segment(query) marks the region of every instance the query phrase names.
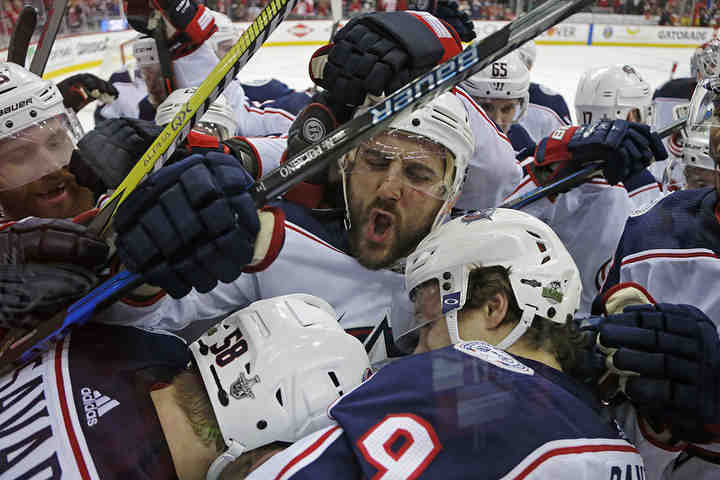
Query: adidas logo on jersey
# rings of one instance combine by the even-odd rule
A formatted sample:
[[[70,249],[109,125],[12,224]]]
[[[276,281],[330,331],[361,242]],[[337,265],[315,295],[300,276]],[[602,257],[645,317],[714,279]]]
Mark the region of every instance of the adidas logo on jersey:
[[[92,390],[88,387],[84,387],[80,391],[84,408],[86,420],[88,426],[93,426],[98,423],[98,419],[120,404],[117,400],[112,399],[102,394],[96,390]]]

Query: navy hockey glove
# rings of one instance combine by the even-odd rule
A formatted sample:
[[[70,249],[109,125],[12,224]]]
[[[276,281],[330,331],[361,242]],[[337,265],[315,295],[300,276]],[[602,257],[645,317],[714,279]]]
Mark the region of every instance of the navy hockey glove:
[[[600,381],[600,390],[606,390],[608,383],[617,382],[614,392],[621,392],[630,399],[640,414],[658,431],[669,430],[674,440],[703,443],[720,436],[720,342],[715,324],[697,308],[687,305],[658,304],[627,306],[621,314],[593,318],[591,329],[598,333],[595,352],[604,358],[604,374]],[[589,355],[586,360],[599,364]]]
[[[571,174],[581,169],[590,162],[601,162],[603,173],[609,184],[615,185],[643,169],[654,160],[659,161],[667,158],[667,152],[659,136],[646,125],[622,120],[603,120],[598,123],[579,127],[571,126],[558,128],[549,137],[543,138],[536,149],[534,162],[529,165],[530,174],[538,185],[544,185]]]
[[[256,271],[265,268],[277,255],[284,239],[283,216],[277,211],[257,213],[253,200],[248,191],[255,181],[233,156],[209,151],[203,155],[194,155],[151,174],[126,200],[118,210],[115,221],[118,253],[128,270],[143,274],[147,283],[162,287],[174,298],[181,298],[193,288],[204,294],[214,288],[218,282],[232,282],[244,271]],[[268,222],[263,214],[269,214]]]
[[[111,103],[118,98],[119,93],[113,85],[92,74],[86,73],[81,73],[70,77],[59,82],[57,86],[63,97],[63,102],[66,108],[70,108],[77,112],[94,100],[99,99],[103,104]]]
[[[162,131],[163,127],[149,121],[125,118],[107,120],[98,125],[81,139],[78,145],[78,150],[74,153],[69,166],[70,172],[74,174],[79,184],[90,189],[95,193],[96,197],[105,193],[109,189],[114,189],[123,181],[132,168]]]
[[[365,101],[367,94],[378,96],[390,93],[405,85],[414,77],[457,54],[461,51],[461,44],[456,32],[446,24],[426,12],[402,12],[372,13],[355,17],[336,33],[331,43],[317,50],[310,61],[310,74],[313,81],[327,91],[337,104],[352,107],[361,106]],[[342,123],[347,119],[338,118]]]

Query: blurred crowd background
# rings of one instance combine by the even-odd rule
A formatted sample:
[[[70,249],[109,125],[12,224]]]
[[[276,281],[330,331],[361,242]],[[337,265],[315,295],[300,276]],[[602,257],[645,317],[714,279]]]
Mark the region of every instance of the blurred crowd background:
[[[672,26],[701,26],[720,27],[720,11],[717,0],[598,0],[588,11],[601,14],[616,14],[640,16],[641,22]],[[60,31],[61,35],[126,29],[126,25],[122,16],[122,0],[70,0],[67,14]],[[476,20],[511,20],[537,6],[545,0],[459,0],[459,8]],[[11,33],[20,11],[26,3],[34,5],[40,13],[41,24],[52,0],[0,0],[2,7],[0,11],[0,48],[6,48]],[[252,21],[266,4],[268,0],[199,0],[212,9],[227,14],[234,22]],[[412,8],[414,0],[343,0],[344,18],[371,11],[391,11]],[[290,18],[303,20],[326,19],[331,17],[330,0],[300,0]]]

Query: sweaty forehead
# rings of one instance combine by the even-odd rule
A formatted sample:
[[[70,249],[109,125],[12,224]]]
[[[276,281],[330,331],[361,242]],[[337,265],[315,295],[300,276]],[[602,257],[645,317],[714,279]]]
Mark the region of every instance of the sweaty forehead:
[[[443,173],[445,166],[445,160],[450,152],[446,147],[419,135],[398,130],[390,130],[378,134],[365,144],[367,148],[400,156],[406,160],[417,160],[429,166],[438,172]]]

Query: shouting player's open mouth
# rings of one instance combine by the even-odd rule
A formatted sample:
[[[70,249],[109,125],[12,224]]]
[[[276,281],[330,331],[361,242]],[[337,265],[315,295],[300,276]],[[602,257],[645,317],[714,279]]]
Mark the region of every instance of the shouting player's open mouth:
[[[366,229],[366,237],[370,242],[377,243],[385,243],[388,239],[392,231],[393,224],[395,223],[395,216],[386,211],[374,208],[370,214]]]

